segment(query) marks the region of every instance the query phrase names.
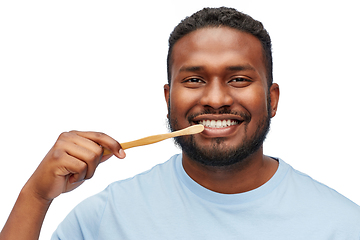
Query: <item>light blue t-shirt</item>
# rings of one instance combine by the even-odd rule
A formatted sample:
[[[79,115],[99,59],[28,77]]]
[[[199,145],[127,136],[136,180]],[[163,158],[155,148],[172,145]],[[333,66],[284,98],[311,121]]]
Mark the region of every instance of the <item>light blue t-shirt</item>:
[[[51,239],[101,239],[108,240],[115,239],[158,240],[169,239],[173,240],[246,239],[261,240],[265,239],[288,240],[300,240],[360,239],[360,207],[333,190],[296,170],[280,159],[278,170],[270,180],[259,188],[248,192],[237,194],[222,194],[211,191],[198,184],[187,175],[182,166],[182,155],[175,155],[168,161],[132,178],[112,183],[102,192],[83,201],[71,212],[59,226]]]

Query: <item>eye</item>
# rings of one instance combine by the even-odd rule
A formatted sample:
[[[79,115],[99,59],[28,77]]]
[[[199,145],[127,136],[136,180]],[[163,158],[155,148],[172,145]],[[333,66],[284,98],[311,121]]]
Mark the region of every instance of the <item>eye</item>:
[[[203,83],[204,81],[198,78],[189,78],[191,79],[187,79],[183,82],[194,83]]]
[[[246,82],[251,81],[249,79],[241,77],[237,77],[239,78],[235,78],[230,81],[231,82]]]
[[[204,83],[205,85],[205,81],[200,78],[194,77],[189,77],[191,78],[184,79],[183,82],[182,82],[185,87],[190,88],[196,88],[201,87]]]
[[[249,85],[252,81],[250,79],[243,77],[237,77],[232,79],[228,82],[231,86],[236,87],[245,87]]]

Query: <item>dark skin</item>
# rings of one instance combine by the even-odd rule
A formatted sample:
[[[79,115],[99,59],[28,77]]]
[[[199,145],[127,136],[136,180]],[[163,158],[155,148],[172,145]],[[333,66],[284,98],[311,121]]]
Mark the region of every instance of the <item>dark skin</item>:
[[[258,40],[250,35],[228,28],[198,30],[182,38],[174,45],[173,56],[174,60],[172,68],[172,86],[165,85],[165,94],[167,105],[171,101],[170,111],[178,119],[179,127],[183,128],[196,123],[189,123],[186,119],[188,115],[207,108],[220,109],[223,105],[238,111],[245,111],[251,115],[251,121],[245,125],[237,116],[215,114],[199,117],[193,121],[205,120],[201,118],[213,119],[238,118],[239,124],[219,130],[207,128],[203,133],[195,135],[196,142],[206,147],[211,147],[213,140],[220,137],[224,139],[218,147],[222,148],[241,147],[244,136],[251,135],[257,128],[260,120],[267,114],[267,105],[268,89],[262,55],[261,46]],[[125,154],[119,143],[104,133],[71,131],[61,134],[52,148],[42,161],[39,166],[22,189],[11,213],[0,235],[0,240],[38,239],[43,221],[52,200],[62,193],[70,191],[76,188],[86,180],[92,177],[98,165],[114,155],[118,158],[125,158]],[[241,163],[228,167],[207,167],[192,160],[183,152],[183,165],[186,171],[196,182],[213,191],[224,193],[236,193],[248,191],[260,186],[270,179],[277,169],[277,161],[263,155],[262,147]],[[271,109],[271,117],[275,116],[279,94],[279,89],[276,83],[270,87]],[[112,154],[104,156],[102,146],[110,150]]]
[[[53,200],[62,193],[71,191],[79,186],[86,180],[92,177],[98,165],[108,159],[113,155],[119,158],[125,158],[125,154],[119,143],[104,133],[71,131],[67,132],[61,134],[54,145],[47,154],[21,191],[12,211],[5,225],[0,234],[0,240],[23,240],[38,239],[43,221],[47,211]],[[114,154],[103,155],[103,150],[102,146],[110,150]],[[21,231],[18,230],[21,225]]]
[[[212,148],[215,138],[220,138],[224,140],[218,145],[219,149],[241,147],[244,137],[249,137],[254,133],[262,119],[268,114],[267,99],[271,98],[271,117],[275,117],[279,96],[279,85],[273,84],[269,87],[267,83],[265,65],[263,59],[262,47],[260,41],[250,34],[226,27],[208,28],[197,30],[183,37],[173,47],[173,62],[171,70],[172,75],[171,86],[165,84],[164,88],[166,101],[170,107],[171,116],[176,118],[178,127],[184,128],[204,120],[237,120],[238,124],[224,128],[216,128],[206,127],[204,131],[194,137],[196,143],[204,147]],[[191,178],[201,185],[216,192],[229,194],[245,192],[256,188],[267,182],[277,170],[278,162],[262,154],[264,148],[260,147],[256,152],[240,162],[231,166],[219,167],[207,166],[194,161],[183,151],[183,165],[185,170]],[[235,111],[247,113],[251,116],[250,122],[246,123],[240,117],[227,114],[209,114],[197,116],[191,123],[187,120],[190,115],[202,112],[206,109],[216,111],[225,108]]]

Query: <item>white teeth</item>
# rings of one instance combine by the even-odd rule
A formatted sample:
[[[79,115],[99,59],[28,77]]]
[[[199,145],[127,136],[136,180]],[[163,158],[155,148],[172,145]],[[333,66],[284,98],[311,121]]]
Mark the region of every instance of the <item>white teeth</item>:
[[[222,121],[221,120],[217,120],[216,123],[216,128],[220,128],[222,125]]]
[[[205,126],[205,127],[216,128],[222,128],[238,124],[238,122],[234,120],[203,120],[198,123],[201,124]]]

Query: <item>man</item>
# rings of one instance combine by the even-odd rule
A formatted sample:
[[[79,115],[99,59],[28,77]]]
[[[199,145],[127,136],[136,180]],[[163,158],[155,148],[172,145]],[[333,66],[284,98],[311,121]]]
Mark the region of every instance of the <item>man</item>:
[[[173,156],[170,160],[130,179],[113,183],[106,190],[86,200],[76,207],[60,225],[54,234],[52,239],[318,239],[360,239],[360,208],[340,194],[297,171],[281,160],[263,155],[262,145],[270,126],[270,119],[276,114],[279,97],[279,86],[272,81],[272,63],[270,38],[261,23],[233,9],[219,8],[215,9],[204,9],[185,19],[175,28],[169,39],[168,68],[169,81],[164,88],[168,111],[169,125],[173,131],[197,124],[202,124],[206,127],[202,133],[192,136],[180,137],[175,140],[182,147],[182,154]],[[113,155],[103,155],[103,147],[109,149],[117,158],[124,158],[125,154],[118,142],[103,133],[73,131],[62,134],[22,190],[11,214],[1,234],[0,239],[37,239],[45,214],[53,199],[63,192],[72,190],[91,177],[99,163],[108,159]],[[16,231],[20,225],[22,231]]]

